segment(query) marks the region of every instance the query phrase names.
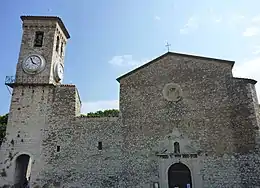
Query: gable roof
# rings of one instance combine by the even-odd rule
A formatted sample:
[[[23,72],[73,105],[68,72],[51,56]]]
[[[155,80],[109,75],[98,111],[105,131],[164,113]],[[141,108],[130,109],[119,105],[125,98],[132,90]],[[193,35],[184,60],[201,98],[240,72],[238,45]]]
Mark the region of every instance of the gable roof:
[[[235,62],[235,61],[226,60],[214,58],[199,56],[194,55],[186,54],[172,52],[168,52],[158,57],[135,69],[121,76],[116,79],[119,83],[121,79],[126,77],[139,70],[146,67],[147,66],[167,56],[172,55],[178,56],[189,57],[198,59],[207,60],[213,60],[221,62],[228,63],[233,67],[233,66]]]

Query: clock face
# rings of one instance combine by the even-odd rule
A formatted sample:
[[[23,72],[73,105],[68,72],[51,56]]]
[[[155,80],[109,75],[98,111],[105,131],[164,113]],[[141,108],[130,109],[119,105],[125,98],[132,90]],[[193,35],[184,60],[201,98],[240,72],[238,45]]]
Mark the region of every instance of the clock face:
[[[57,63],[55,69],[55,77],[57,82],[58,80],[58,82],[63,80],[64,67],[63,67],[62,63]]]
[[[31,55],[26,58],[23,62],[22,66],[24,71],[29,74],[34,74],[38,73],[44,69],[45,63],[44,59],[39,55],[35,54],[33,55]]]

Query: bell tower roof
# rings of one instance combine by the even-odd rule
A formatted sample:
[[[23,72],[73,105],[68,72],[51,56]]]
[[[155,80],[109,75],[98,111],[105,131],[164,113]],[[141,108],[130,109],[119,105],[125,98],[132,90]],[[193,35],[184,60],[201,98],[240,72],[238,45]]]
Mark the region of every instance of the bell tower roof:
[[[61,19],[62,18],[60,18],[56,16],[31,16],[27,15],[29,16],[22,16],[20,17],[22,21],[29,20],[35,20],[50,21],[57,21],[57,22],[64,33],[67,39],[71,38],[70,37],[69,33]]]

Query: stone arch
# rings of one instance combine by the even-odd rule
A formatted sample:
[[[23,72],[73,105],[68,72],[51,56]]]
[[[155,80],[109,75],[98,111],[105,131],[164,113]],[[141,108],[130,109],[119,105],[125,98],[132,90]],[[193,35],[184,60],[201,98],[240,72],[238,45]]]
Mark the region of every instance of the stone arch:
[[[14,184],[17,185],[23,185],[25,180],[25,178],[29,181],[31,173],[32,158],[30,154],[25,152],[22,152],[17,155],[14,161],[15,162],[14,169]]]
[[[192,178],[190,169],[184,164],[180,162],[179,163],[175,163],[170,166],[168,170],[168,187],[170,188],[174,188],[176,187],[181,188],[185,188],[187,187],[192,188]]]

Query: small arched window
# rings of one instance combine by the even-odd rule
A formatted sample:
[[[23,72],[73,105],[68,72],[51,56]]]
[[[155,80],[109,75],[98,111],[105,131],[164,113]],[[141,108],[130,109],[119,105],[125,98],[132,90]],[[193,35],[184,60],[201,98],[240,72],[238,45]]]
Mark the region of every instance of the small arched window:
[[[174,153],[180,153],[180,146],[178,142],[174,142]]]
[[[59,36],[57,36],[56,43],[56,52],[59,52],[59,46],[60,40]]]

